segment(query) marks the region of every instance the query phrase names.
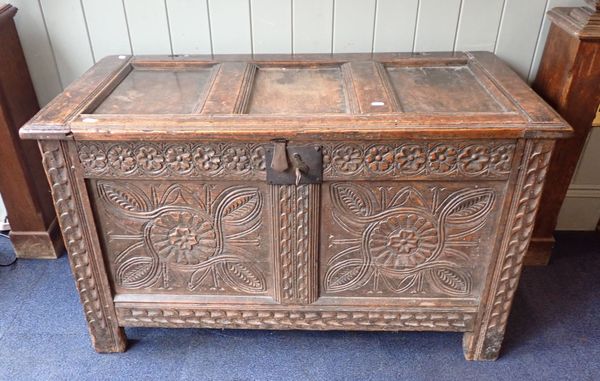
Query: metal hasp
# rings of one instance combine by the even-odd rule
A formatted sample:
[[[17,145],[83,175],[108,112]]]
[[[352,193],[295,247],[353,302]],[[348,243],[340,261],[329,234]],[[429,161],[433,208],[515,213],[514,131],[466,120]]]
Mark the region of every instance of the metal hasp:
[[[267,173],[267,180],[268,184],[285,185],[318,184],[322,183],[322,150],[320,146],[316,145],[288,145],[286,140],[274,140],[272,145],[266,147]]]

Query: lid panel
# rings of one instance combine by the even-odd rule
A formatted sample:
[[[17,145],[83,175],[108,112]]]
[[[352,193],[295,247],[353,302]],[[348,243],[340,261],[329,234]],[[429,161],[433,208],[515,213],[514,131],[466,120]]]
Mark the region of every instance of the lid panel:
[[[261,67],[257,69],[247,112],[251,114],[293,114],[316,113],[348,113],[341,71],[339,66],[328,67]]]
[[[502,112],[506,111],[502,105],[483,87],[469,67],[465,65],[457,66],[431,67],[405,67],[388,65],[386,69],[393,88],[404,112]]]
[[[195,112],[197,107],[201,106],[202,96],[211,76],[211,68],[193,68],[179,69],[171,68],[167,70],[163,69],[159,70],[134,68],[105,99],[94,111],[95,114],[189,114]]]

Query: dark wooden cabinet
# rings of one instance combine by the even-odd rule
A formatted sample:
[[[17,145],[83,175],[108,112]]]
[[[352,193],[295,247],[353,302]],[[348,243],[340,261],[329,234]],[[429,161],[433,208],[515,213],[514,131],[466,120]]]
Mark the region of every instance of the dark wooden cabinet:
[[[433,54],[407,54],[222,57],[108,57],[98,63],[45,108],[21,130],[21,137],[38,140],[95,349],[101,352],[125,351],[126,340],[121,327],[135,326],[344,330],[428,330],[465,332],[464,351],[467,359],[486,360],[497,358],[530,236],[555,138],[568,135],[572,129],[499,59],[488,53]]]
[[[21,258],[57,258],[61,254],[63,247],[50,193],[41,162],[39,151],[34,142],[19,140],[18,129],[39,110],[35,94],[13,19],[17,10],[13,6],[0,4],[0,161],[2,165],[0,172],[0,192],[7,211],[11,228],[10,237],[17,256]]]
[[[545,265],[550,260],[559,213],[584,146],[600,103],[600,11],[600,1],[588,0],[590,7],[560,7],[549,11],[549,17],[552,23],[538,73],[532,87],[573,126],[575,132],[572,138],[563,140],[557,143],[556,152],[549,167],[548,180],[552,185],[545,190],[542,197],[543,207],[536,220],[536,225],[526,262],[528,264]]]

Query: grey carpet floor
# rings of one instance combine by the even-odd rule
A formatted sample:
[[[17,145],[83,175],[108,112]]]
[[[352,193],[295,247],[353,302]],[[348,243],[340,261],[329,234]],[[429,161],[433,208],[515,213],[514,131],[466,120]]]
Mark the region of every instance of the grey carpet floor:
[[[509,321],[501,358],[495,362],[468,362],[463,359],[460,334],[436,333],[369,333],[285,331],[126,329],[130,344],[128,351],[122,354],[99,355],[92,350],[66,257],[54,261],[20,260],[13,266],[0,268],[0,380],[116,380],[120,379],[213,380],[542,380],[600,380],[600,237],[594,233],[563,233],[558,235],[558,246],[550,266],[525,269]],[[7,261],[12,254],[8,243],[0,238],[0,263]]]

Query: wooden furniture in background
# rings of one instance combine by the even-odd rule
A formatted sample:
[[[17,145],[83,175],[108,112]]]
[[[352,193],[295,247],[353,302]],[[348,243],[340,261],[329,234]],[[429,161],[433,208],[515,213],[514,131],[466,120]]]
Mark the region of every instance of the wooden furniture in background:
[[[389,54],[324,55],[320,56],[110,57],[103,59],[34,117],[21,131],[21,137],[38,140],[95,349],[100,352],[125,351],[124,326],[346,330],[428,330],[464,332],[464,353],[468,360],[491,360],[497,358],[531,232],[555,138],[570,134],[571,128],[513,72],[491,53]]]
[[[575,131],[574,138],[558,141],[548,172],[548,186],[542,196],[542,207],[537,217],[532,240],[526,259],[526,264],[546,265],[550,259],[554,242],[554,234],[560,210],[576,168],[580,156],[600,103],[600,1],[589,1],[591,7],[569,8],[555,8],[548,13],[552,23],[538,73],[533,85],[534,90],[559,112],[573,127]]]
[[[40,155],[34,142],[19,140],[18,129],[37,112],[39,108],[13,19],[17,9],[9,5],[0,4],[0,161],[0,192],[7,211],[11,228],[10,237],[18,258],[57,258],[61,254],[63,247],[48,185],[45,178]]]

